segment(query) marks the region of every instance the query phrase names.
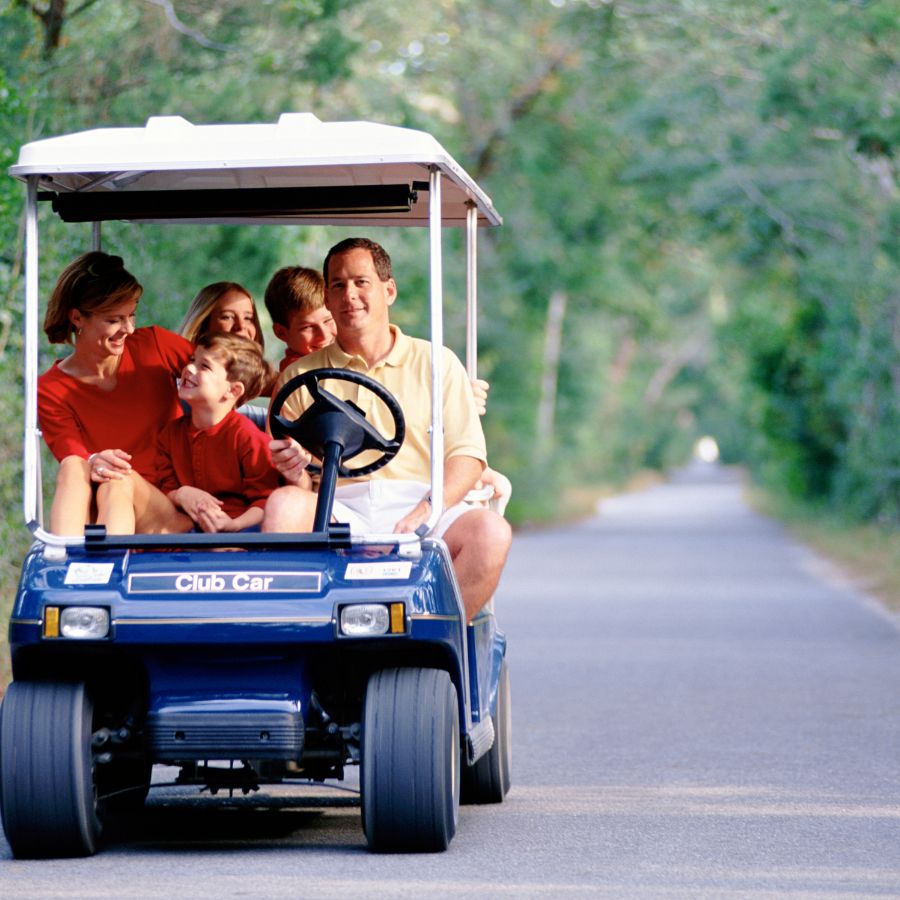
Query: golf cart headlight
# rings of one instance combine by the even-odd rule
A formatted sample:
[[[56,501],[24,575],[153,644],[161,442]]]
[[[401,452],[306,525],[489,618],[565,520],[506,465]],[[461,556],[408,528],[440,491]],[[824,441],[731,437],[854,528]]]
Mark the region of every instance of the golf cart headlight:
[[[60,609],[60,633],[62,637],[72,639],[94,639],[105,638],[109,632],[109,613],[107,609],[102,608],[73,606]]]
[[[370,636],[387,634],[390,628],[390,613],[387,605],[381,604],[368,603],[344,606],[340,613],[340,628],[342,633],[349,636]]]

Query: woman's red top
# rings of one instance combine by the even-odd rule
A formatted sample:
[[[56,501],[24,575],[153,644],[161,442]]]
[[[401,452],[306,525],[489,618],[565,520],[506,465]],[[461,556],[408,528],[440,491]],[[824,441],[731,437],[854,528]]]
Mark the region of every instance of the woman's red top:
[[[57,461],[74,454],[86,459],[91,453],[109,449],[120,449],[132,454],[131,464],[144,478],[153,479],[157,436],[166,424],[183,414],[177,395],[176,382],[194,349],[185,338],[157,326],[138,328],[126,339],[122,358],[116,374],[116,387],[108,391],[81,381],[63,372],[57,362],[38,379],[38,419],[44,438]]]

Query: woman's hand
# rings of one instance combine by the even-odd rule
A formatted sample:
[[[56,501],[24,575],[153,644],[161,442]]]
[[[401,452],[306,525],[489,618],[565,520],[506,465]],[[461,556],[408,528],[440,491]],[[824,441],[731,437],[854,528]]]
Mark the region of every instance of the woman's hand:
[[[132,455],[120,449],[108,449],[91,454],[88,460],[90,467],[91,480],[100,483],[116,480],[120,480],[128,475],[132,469],[130,462]]]

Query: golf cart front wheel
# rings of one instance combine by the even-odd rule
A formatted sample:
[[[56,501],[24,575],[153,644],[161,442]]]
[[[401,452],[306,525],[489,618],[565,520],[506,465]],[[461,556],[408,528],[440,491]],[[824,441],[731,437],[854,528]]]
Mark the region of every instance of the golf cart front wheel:
[[[362,780],[362,807],[363,825],[370,849],[380,852],[433,852],[445,850],[455,834],[458,819],[460,774],[460,735],[456,689],[446,671],[436,669],[411,667],[378,671],[370,677],[366,690],[363,717]]]
[[[83,683],[13,682],[7,690],[0,712],[0,807],[5,835],[16,858],[36,858],[86,856],[96,851],[101,832],[94,784],[91,745],[93,706]]]

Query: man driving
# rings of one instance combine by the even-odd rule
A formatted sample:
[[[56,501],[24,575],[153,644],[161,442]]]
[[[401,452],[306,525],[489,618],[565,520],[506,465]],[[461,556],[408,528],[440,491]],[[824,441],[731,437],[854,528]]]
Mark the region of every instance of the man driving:
[[[431,343],[407,336],[389,321],[389,310],[398,296],[389,255],[379,244],[364,238],[349,238],[332,247],[324,261],[325,302],[337,325],[336,342],[291,364],[280,374],[275,391],[297,374],[324,367],[345,368],[366,374],[383,384],[397,398],[406,418],[406,439],[398,454],[389,464],[365,479],[337,486],[333,513],[335,520],[349,522],[354,532],[413,532],[431,516],[430,483]],[[443,538],[449,549],[469,620],[490,599],[497,585],[512,540],[507,521],[491,510],[466,504],[463,497],[476,484],[487,463],[484,438],[465,368],[449,349],[443,348],[444,398],[444,510],[430,534]],[[305,469],[313,457],[291,438],[270,443],[273,462],[289,484],[273,492],[266,505],[262,529],[267,532],[312,531],[317,498]],[[375,428],[387,436],[394,430],[386,407],[370,393],[346,382],[334,382],[333,393],[358,405]],[[299,390],[284,403],[283,415],[297,419],[306,405]]]

